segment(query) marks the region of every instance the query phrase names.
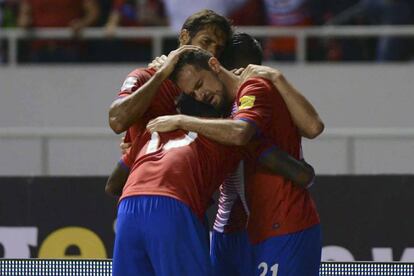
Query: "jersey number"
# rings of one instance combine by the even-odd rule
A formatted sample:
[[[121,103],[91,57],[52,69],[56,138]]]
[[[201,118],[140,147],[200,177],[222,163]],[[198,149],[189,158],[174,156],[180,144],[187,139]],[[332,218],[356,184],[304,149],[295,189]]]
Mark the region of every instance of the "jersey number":
[[[265,262],[263,262],[259,264],[258,268],[259,270],[264,269],[261,272],[260,276],[266,276],[266,275],[268,271],[268,264]],[[277,263],[270,267],[270,271],[272,272],[271,276],[277,276],[278,272],[278,265]]]
[[[163,150],[169,150],[169,149],[181,147],[186,146],[192,143],[197,137],[197,133],[193,132],[189,132],[180,138],[170,140],[162,146]],[[151,139],[148,145],[146,152],[146,154],[152,153],[156,151],[158,149],[160,141],[160,137],[158,133],[159,132],[153,132],[151,136]]]

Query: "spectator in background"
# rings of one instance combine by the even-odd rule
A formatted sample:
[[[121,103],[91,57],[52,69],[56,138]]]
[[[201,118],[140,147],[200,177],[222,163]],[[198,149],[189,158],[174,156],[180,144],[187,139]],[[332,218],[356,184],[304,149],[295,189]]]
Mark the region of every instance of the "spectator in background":
[[[168,21],[165,16],[163,4],[160,0],[113,0],[111,11],[105,26],[105,33],[108,39],[103,43],[97,45],[96,51],[93,51],[97,61],[106,62],[147,62],[152,58],[151,47],[151,40],[146,38],[130,39],[115,39],[114,36],[119,26],[126,27],[159,26],[166,26]]]
[[[340,13],[327,22],[327,24],[338,25],[351,24],[357,20],[363,18],[363,21],[358,21],[366,24],[393,25],[405,25],[414,23],[414,1],[410,0],[360,0],[359,2]],[[378,39],[376,50],[376,59],[379,61],[400,61],[409,59],[413,53],[410,39],[392,36],[383,36]]]
[[[18,0],[0,0],[0,27],[4,28],[7,27],[15,27],[16,25],[16,17],[18,6]]]
[[[214,11],[217,13],[227,17],[229,15],[234,11],[243,6],[248,0],[210,0],[206,1],[192,0],[163,0],[170,27],[178,33],[181,29],[182,23],[192,14],[203,9],[209,9]]]
[[[234,26],[247,25],[245,26],[266,25],[265,12],[263,2],[259,0],[248,0],[237,8],[229,12],[227,16],[232,22]]]
[[[105,26],[105,31],[108,36],[113,36],[118,26],[162,26],[167,25],[167,19],[164,14],[163,4],[158,0],[114,0],[112,10],[109,16],[108,21]]]
[[[0,0],[0,28],[4,28],[15,27],[16,25],[16,17],[18,6],[18,0]],[[7,61],[7,43],[4,39],[0,39],[0,64],[8,62]]]
[[[84,27],[92,26],[98,19],[100,11],[96,0],[22,0],[19,10],[19,14],[17,22],[18,26],[26,29],[42,27],[69,27],[73,31],[74,37],[78,36]],[[80,52],[79,43],[73,41],[71,43],[53,40],[43,40],[30,43],[30,49],[29,60],[37,62],[73,62],[79,59]]]
[[[267,25],[278,27],[299,26],[309,26],[319,24],[321,19],[320,12],[321,14],[321,4],[319,0],[263,0],[266,14]],[[285,61],[291,61],[295,60],[296,45],[297,43],[295,38],[287,37],[282,37],[278,38],[270,39],[265,43],[265,59],[273,59]]]

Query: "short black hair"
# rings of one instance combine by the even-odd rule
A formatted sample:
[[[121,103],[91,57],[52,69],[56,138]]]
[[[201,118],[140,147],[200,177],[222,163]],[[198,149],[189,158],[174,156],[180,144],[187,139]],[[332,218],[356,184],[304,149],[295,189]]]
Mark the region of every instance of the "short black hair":
[[[192,97],[182,92],[176,100],[176,106],[180,114],[199,117],[216,118],[222,117],[224,116],[223,112],[222,112],[211,105],[203,102],[198,101]]]
[[[253,37],[246,33],[239,32],[234,34],[227,44],[221,56],[220,61],[221,63],[226,69],[231,70],[236,68],[245,67],[249,64],[254,64],[261,65],[263,58],[263,51],[261,46],[259,42]]]
[[[211,70],[208,62],[211,57],[213,57],[212,54],[205,50],[200,48],[201,49],[193,50],[189,50],[181,54],[174,68],[174,69],[169,78],[174,82],[177,82],[178,75],[181,71],[183,69],[184,65],[192,65],[195,69],[199,70],[203,69],[207,70]]]
[[[225,37],[225,41],[227,41],[232,37],[233,31],[231,21],[225,17],[216,13],[212,10],[204,9],[200,11],[193,14],[187,18],[182,27],[182,30],[185,29],[189,32],[190,38],[193,38],[200,30],[204,30],[205,28],[210,27],[215,28],[223,33]]]

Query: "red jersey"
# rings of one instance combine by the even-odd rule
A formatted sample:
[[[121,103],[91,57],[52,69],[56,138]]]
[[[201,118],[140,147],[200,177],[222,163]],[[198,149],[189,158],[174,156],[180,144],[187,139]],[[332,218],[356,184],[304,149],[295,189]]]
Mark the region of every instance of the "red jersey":
[[[161,85],[158,91],[144,115],[133,125],[129,128],[125,137],[125,142],[131,142],[139,135],[140,135],[145,131],[147,123],[151,120],[159,116],[176,114],[175,99],[181,92],[179,88],[171,81],[167,79]],[[151,68],[138,68],[128,74],[118,94],[119,97],[124,97],[132,93],[142,86],[157,72]]]
[[[308,190],[295,186],[292,182],[285,179],[281,176],[273,175],[260,169],[255,160],[246,159],[246,196],[250,212],[248,227],[249,237],[254,244],[271,237],[296,232],[302,230],[319,223],[319,217],[316,208]],[[293,122],[284,100],[274,86],[266,80],[259,78],[251,78],[244,82],[239,89],[236,98],[238,109],[233,116],[234,119],[242,119],[255,125],[257,129],[257,134],[263,137],[298,160],[301,153],[301,138],[296,127]]]
[[[130,174],[123,190],[120,200],[126,197],[140,195],[161,195],[171,197],[181,201],[190,207],[196,215],[202,218],[209,205],[212,195],[230,172],[234,171],[242,157],[240,148],[226,146],[215,143],[196,133],[178,130],[173,132],[157,134],[145,132],[140,138],[135,140],[131,149],[123,158],[124,163],[131,169]]]
[[[88,0],[26,0],[30,6],[32,18],[32,25],[35,27],[68,27],[72,20],[80,18],[83,16],[83,2]]]

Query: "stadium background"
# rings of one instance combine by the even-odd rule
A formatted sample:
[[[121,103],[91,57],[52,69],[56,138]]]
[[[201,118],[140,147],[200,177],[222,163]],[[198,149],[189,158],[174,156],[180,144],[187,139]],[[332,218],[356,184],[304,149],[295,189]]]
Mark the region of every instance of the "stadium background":
[[[17,22],[18,1],[2,0],[0,4],[1,9],[0,50],[0,184],[2,188],[0,199],[0,258],[58,258],[63,257],[110,258],[112,254],[113,228],[116,201],[103,194],[105,180],[119,156],[119,137],[111,133],[107,125],[107,110],[126,74],[134,68],[146,65],[153,55],[174,48],[176,31],[165,26],[119,27],[111,39],[106,35],[105,28],[111,5],[110,1],[101,1],[101,15],[92,28],[84,31],[82,37],[73,39],[71,31],[66,28],[39,29],[35,32],[27,32],[15,26]],[[250,17],[252,21],[237,21],[237,12],[243,13],[243,6],[232,12],[236,23],[254,27],[239,27],[260,39],[265,48],[270,37],[288,33],[297,39],[293,56],[284,57],[268,54],[265,64],[282,70],[315,106],[326,124],[326,131],[314,141],[303,140],[305,157],[313,164],[318,174],[318,183],[311,189],[321,214],[324,237],[323,261],[369,261],[386,262],[393,261],[414,262],[414,225],[410,200],[413,194],[414,124],[412,79],[414,75],[412,43],[414,32],[414,16],[410,15],[408,22],[380,22],[367,26],[369,17],[361,17],[349,26],[324,26],[337,15],[359,1],[319,1],[320,18],[311,26],[288,29],[284,26],[273,26]],[[69,62],[57,54],[53,60],[30,60],[28,53],[32,42],[36,37],[65,39],[72,46],[79,50],[79,54]],[[385,58],[376,56],[380,39],[392,34],[404,35],[410,50],[403,58]],[[120,52],[130,53],[131,44],[141,50],[139,56],[117,56],[103,50],[108,45]]]

